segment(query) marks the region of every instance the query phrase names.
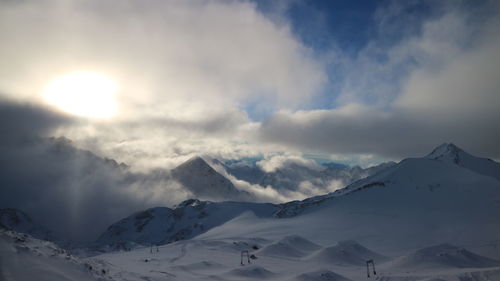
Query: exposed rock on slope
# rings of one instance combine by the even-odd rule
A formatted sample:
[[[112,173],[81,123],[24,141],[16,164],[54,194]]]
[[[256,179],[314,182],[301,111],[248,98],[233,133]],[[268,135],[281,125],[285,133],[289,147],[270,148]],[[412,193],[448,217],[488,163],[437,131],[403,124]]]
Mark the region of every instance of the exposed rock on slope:
[[[191,199],[183,202],[173,209],[162,207],[154,208],[139,212],[121,220],[113,224],[100,236],[96,242],[99,246],[110,245],[114,245],[125,242],[132,242],[145,245],[156,244],[164,244],[180,240],[189,239],[214,227],[218,226],[243,213],[250,210],[259,216],[269,216],[276,211],[277,206],[272,204],[265,204],[238,202],[225,202],[217,203]]]
[[[5,229],[28,234],[34,237],[45,240],[54,240],[54,236],[50,232],[49,230],[33,221],[33,219],[25,213],[20,210],[11,208],[0,208],[0,227]]]

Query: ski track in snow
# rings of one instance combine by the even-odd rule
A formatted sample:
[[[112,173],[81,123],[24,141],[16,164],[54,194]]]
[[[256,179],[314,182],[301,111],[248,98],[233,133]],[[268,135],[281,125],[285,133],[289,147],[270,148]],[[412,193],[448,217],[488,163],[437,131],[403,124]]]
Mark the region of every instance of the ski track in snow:
[[[180,249],[180,253],[179,256],[173,258],[169,260],[169,263],[173,263],[186,256],[187,250],[186,252],[187,244],[188,243],[183,243]]]

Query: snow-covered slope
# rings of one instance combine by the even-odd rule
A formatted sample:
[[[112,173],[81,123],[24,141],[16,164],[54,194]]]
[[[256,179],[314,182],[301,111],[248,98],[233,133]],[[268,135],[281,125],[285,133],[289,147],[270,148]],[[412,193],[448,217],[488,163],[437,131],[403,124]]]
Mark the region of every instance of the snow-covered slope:
[[[260,216],[269,217],[277,210],[277,206],[272,204],[265,204],[238,202],[224,202],[218,203],[191,199],[183,202],[173,209],[162,207],[154,208],[136,213],[113,224],[96,241],[98,246],[111,245],[111,249],[121,245],[125,242],[132,242],[143,245],[158,244],[164,244],[180,240],[188,239],[205,232],[210,229],[220,225],[249,210]]]
[[[25,234],[21,234],[16,232],[4,230],[0,232],[0,280],[5,281],[22,281],[26,280],[49,281],[78,281],[115,280],[108,276],[108,268],[101,263],[95,260],[84,260],[74,256],[50,242],[37,239]]]
[[[369,272],[373,280],[396,281],[434,281],[438,280],[453,281],[462,281],[466,280],[483,281],[499,280],[500,272],[498,262],[472,253],[467,250],[449,245],[440,245],[409,252],[385,262],[381,258],[385,253],[377,254],[354,241],[339,242],[334,262],[321,262],[316,259],[320,254],[328,252],[333,248],[321,245],[296,235],[290,236],[282,236],[275,240],[255,236],[251,238],[237,237],[222,239],[206,239],[196,238],[160,246],[151,251],[150,247],[141,247],[127,251],[111,252],[88,258],[78,258],[49,242],[31,238],[30,236],[9,231],[2,231],[0,235],[0,280],[11,281],[25,280],[58,281],[89,281],[93,280],[108,281],[139,281],[150,280],[163,281],[238,280],[303,281],[335,281],[368,280],[365,261],[351,262],[353,256],[361,258],[375,258],[376,266],[376,276],[371,267]],[[270,256],[262,250],[281,243],[295,249],[311,253],[305,257],[295,257],[288,255],[288,248],[276,249]],[[281,228],[278,235],[285,235],[290,229]],[[243,250],[249,251],[249,257],[240,255]]]
[[[248,201],[252,198],[249,193],[236,189],[232,182],[220,174],[215,170],[201,157],[194,157],[172,170],[172,176],[191,192],[199,199],[222,201],[220,200],[235,200]]]
[[[304,257],[321,248],[320,246],[300,236],[296,235],[291,235],[285,237],[276,243],[274,243],[267,245],[262,249],[257,252],[260,255],[273,256],[287,258],[300,258]]]
[[[391,263],[391,268],[409,270],[418,270],[442,268],[475,268],[496,267],[500,266],[500,261],[498,261],[475,254],[469,251],[464,248],[460,248],[449,244],[440,244],[417,250],[401,257],[400,257]]]
[[[322,281],[377,280],[392,281],[462,281],[466,280],[483,281],[499,280],[500,268],[491,263],[489,259],[472,254],[474,263],[463,263],[458,268],[456,261],[464,259],[453,254],[448,258],[446,251],[444,260],[453,262],[454,266],[442,266],[441,257],[435,257],[433,253],[442,253],[432,249],[430,254],[424,254],[433,264],[439,264],[431,268],[419,267],[421,260],[414,261],[409,268],[396,266],[399,260],[408,260],[407,257],[414,257],[416,252],[430,252],[426,249],[409,252],[392,260],[384,259],[382,254],[375,253],[354,241],[341,242],[335,246],[335,258],[333,262],[326,257],[320,261],[316,258],[322,254],[330,252],[332,248],[317,244],[295,234],[294,236],[282,236],[274,240],[258,236],[248,238],[235,236],[231,238],[219,239],[197,238],[161,246],[152,252],[148,247],[125,252],[106,253],[93,258],[109,265],[110,270],[109,275],[114,278],[128,280],[229,280]],[[309,255],[302,257],[294,256],[290,249],[307,250]],[[372,267],[367,273],[366,264],[366,258],[375,258],[375,273]],[[281,228],[279,235],[286,235],[289,229]],[[466,249],[459,250],[467,255],[466,260],[471,260]],[[248,251],[251,258],[241,254],[243,250]],[[263,250],[273,248],[272,254]],[[366,279],[369,272],[371,279]]]
[[[316,271],[315,271],[303,273],[297,276],[294,280],[303,281],[348,281],[352,280],[343,276],[329,270],[318,270]]]
[[[10,230],[31,235],[32,236],[40,239],[53,241],[54,237],[49,230],[35,222],[34,222],[32,218],[25,213],[20,210],[11,208],[0,208],[0,229]]]
[[[366,248],[355,241],[351,240],[344,241],[339,241],[336,245],[325,248],[319,251],[309,258],[312,261],[319,263],[325,264],[348,265],[354,265],[361,266],[365,265],[367,260],[373,259],[379,262],[383,262],[388,260],[387,258],[380,254],[374,252]]]

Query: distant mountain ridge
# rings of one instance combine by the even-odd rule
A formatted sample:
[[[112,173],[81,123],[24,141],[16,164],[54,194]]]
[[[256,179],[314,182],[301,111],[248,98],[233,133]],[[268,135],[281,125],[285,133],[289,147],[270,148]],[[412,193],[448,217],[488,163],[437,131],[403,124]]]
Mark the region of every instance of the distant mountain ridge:
[[[405,220],[417,222],[429,220],[433,223],[450,220],[462,231],[461,227],[465,224],[477,225],[477,229],[482,229],[485,224],[493,228],[496,216],[500,211],[498,204],[494,204],[495,200],[500,200],[500,182],[494,178],[480,174],[451,162],[425,157],[420,158],[408,158],[374,175],[356,182],[343,189],[325,195],[312,197],[301,201],[294,201],[281,204],[268,204],[233,202],[217,202],[187,201],[175,209],[166,212],[168,218],[175,218],[176,222],[167,226],[175,228],[177,232],[171,232],[166,240],[154,240],[161,243],[193,237],[223,224],[246,211],[265,210],[258,215],[268,218],[289,218],[316,213],[325,213],[327,217],[341,216],[343,213],[347,217],[360,213],[391,214],[396,217],[408,216]],[[364,228],[376,223],[378,218],[373,221],[363,222],[359,227]],[[132,216],[126,219],[137,221],[137,225],[141,225],[141,219]],[[180,212],[185,214],[181,217],[174,215]],[[463,206],[469,206],[471,211],[467,211]],[[129,226],[126,231],[133,231]],[[220,211],[223,216],[216,215]],[[484,161],[480,157],[478,161]]]
[[[408,251],[426,246],[447,243],[467,248],[484,256],[500,259],[500,242],[498,238],[500,227],[498,217],[500,213],[500,181],[481,170],[482,166],[464,167],[456,164],[452,161],[444,161],[423,157],[404,159],[399,163],[374,175],[358,181],[342,189],[335,192],[298,201],[287,202],[279,205],[279,209],[272,215],[277,219],[271,227],[266,220],[256,219],[236,219],[208,232],[200,237],[223,238],[225,232],[237,230],[240,235],[249,232],[256,233],[268,233],[269,229],[286,228],[292,233],[306,237],[332,241],[354,240],[373,248],[381,247],[397,251]],[[471,163],[483,163],[488,160],[472,156]]]
[[[334,189],[344,187],[353,182],[371,175],[396,164],[395,162],[388,162],[366,168],[362,168],[358,166],[349,167],[338,163],[331,163],[317,164],[322,169],[314,169],[298,163],[293,163],[276,168],[274,171],[266,172],[259,167],[255,161],[224,161],[216,160],[217,164],[221,165],[229,174],[233,175],[238,179],[265,187],[270,186],[283,193],[298,191],[306,186],[314,187],[326,193]]]
[[[328,194],[313,197],[300,201],[294,201],[283,204],[283,208],[275,215],[279,217],[285,217],[294,216],[305,210],[310,206],[317,206],[336,198],[348,194],[370,188],[378,188],[398,185],[398,181],[415,181],[426,182],[432,174],[436,174],[440,179],[432,179],[433,183],[424,183],[427,185],[438,187],[442,180],[453,181],[453,176],[444,174],[439,175],[436,171],[449,168],[453,169],[457,176],[463,176],[464,170],[474,174],[488,177],[498,180],[499,174],[496,174],[497,169],[500,174],[500,164],[490,159],[472,156],[453,144],[446,143],[437,147],[429,154],[421,158],[408,158],[403,160],[399,163],[368,177],[355,182],[349,185],[344,188]],[[435,170],[430,169],[434,166]],[[429,173],[423,173],[424,170]]]
[[[272,172],[265,172],[254,162],[244,161],[227,161],[216,159],[204,159],[203,157],[195,156],[171,170],[172,178],[178,181],[198,199],[217,201],[256,201],[256,197],[247,191],[236,188],[235,184],[228,179],[227,175],[233,175],[236,179],[245,181],[251,184],[259,185],[264,188],[269,186],[285,196],[294,192],[303,192],[308,189],[314,190],[315,193],[305,195],[313,195],[320,191],[325,193],[344,187],[348,184],[376,173],[394,165],[394,162],[388,162],[364,169],[358,166],[348,167],[330,164],[326,166],[317,165],[323,169],[313,169],[303,165],[293,163],[279,168]],[[217,171],[214,167],[218,167]]]
[[[163,244],[191,238],[223,223],[247,211],[251,211],[259,216],[270,217],[279,207],[273,204],[242,202],[212,202],[189,199],[172,208],[162,207],[153,208],[133,214],[113,224],[97,239],[96,244],[100,246],[113,245],[126,241],[130,241],[136,243],[145,245],[156,244]]]

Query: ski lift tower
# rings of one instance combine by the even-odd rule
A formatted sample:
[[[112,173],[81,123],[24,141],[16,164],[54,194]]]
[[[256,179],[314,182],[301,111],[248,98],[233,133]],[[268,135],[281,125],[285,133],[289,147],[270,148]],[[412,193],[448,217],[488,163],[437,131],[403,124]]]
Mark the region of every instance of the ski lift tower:
[[[247,250],[242,250],[241,253],[241,265],[244,265],[244,256],[246,256],[247,260],[248,265],[249,264],[251,263],[250,258],[249,251]]]
[[[370,271],[369,267],[371,263],[372,266],[374,276],[375,274],[376,276],[376,272],[374,263],[373,259],[371,259],[366,261],[367,271],[367,277],[370,278]]]

